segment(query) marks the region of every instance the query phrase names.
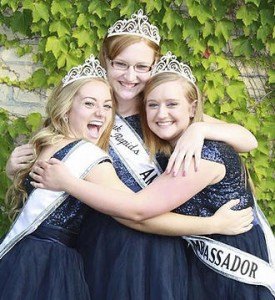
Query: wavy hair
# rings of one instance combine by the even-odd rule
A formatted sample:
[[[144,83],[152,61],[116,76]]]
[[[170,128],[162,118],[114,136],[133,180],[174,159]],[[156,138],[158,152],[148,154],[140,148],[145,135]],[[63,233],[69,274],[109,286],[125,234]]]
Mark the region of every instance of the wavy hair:
[[[40,130],[30,139],[29,143],[33,145],[35,155],[35,159],[25,165],[25,167],[15,174],[12,184],[8,190],[5,199],[6,204],[10,207],[9,216],[10,220],[14,218],[24,203],[27,197],[27,194],[24,187],[24,180],[29,173],[39,155],[44,147],[52,145],[65,138],[71,138],[71,133],[67,119],[67,115],[71,108],[75,96],[78,91],[83,85],[92,80],[103,82],[109,87],[111,93],[113,105],[112,111],[113,115],[112,120],[100,138],[97,144],[99,147],[106,151],[108,150],[110,136],[113,125],[115,110],[115,102],[113,99],[113,93],[108,81],[102,78],[88,78],[84,79],[80,79],[73,82],[64,87],[61,82],[53,91],[48,100],[46,107],[46,114],[47,116]]]

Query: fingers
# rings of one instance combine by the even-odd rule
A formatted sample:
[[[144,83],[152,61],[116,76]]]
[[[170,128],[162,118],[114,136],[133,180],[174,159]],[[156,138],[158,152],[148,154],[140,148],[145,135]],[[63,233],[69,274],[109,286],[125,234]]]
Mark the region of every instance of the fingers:
[[[231,200],[225,204],[224,203],[223,207],[230,208],[230,209],[237,205],[238,203],[239,205],[240,199],[234,199],[232,200]]]
[[[30,184],[35,188],[45,188],[45,186],[41,183],[33,181],[31,181]]]
[[[199,168],[201,160],[201,151],[196,151],[194,155],[195,169],[196,173],[199,169]]]
[[[172,154],[169,159],[168,164],[166,168],[166,172],[168,175],[171,171],[174,165],[177,154],[177,150],[175,148]]]

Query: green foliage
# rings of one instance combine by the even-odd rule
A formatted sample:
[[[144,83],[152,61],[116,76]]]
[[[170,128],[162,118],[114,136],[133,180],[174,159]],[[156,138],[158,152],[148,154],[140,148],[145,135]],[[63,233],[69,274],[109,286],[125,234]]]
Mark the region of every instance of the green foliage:
[[[244,156],[255,183],[259,203],[275,230],[274,170],[274,91],[275,74],[272,67],[275,50],[274,39],[275,35],[274,2],[270,0],[173,0],[127,0],[123,3],[119,0],[68,1],[64,0],[21,0],[0,0],[0,24],[31,39],[38,39],[38,51],[27,45],[18,38],[10,40],[4,34],[0,34],[1,45],[6,48],[16,48],[19,56],[32,52],[35,61],[41,63],[42,67],[34,73],[30,79],[24,82],[14,82],[7,78],[0,78],[0,82],[26,89],[44,88],[54,85],[71,67],[80,63],[91,53],[97,54],[104,36],[109,26],[122,16],[129,16],[140,8],[144,9],[150,16],[150,20],[159,27],[162,38],[162,52],[169,50],[189,63],[194,71],[199,86],[206,98],[205,107],[207,113],[225,121],[241,124],[253,132],[258,139],[259,148]],[[6,112],[1,112],[0,127],[3,145],[1,164],[1,186],[7,187],[9,183],[4,174],[4,165],[8,156],[14,145],[13,139],[21,134],[28,135],[32,121],[10,119]],[[268,70],[265,85],[267,95],[260,101],[250,98],[234,62],[239,60],[248,65],[256,64]],[[2,200],[6,188],[0,190]]]
[[[39,113],[32,113],[25,117],[16,117],[10,114],[6,111],[0,108],[0,142],[1,146],[0,157],[0,187],[1,185],[0,194],[0,211],[1,215],[0,220],[0,236],[2,236],[8,227],[9,221],[6,212],[8,208],[4,201],[6,192],[11,182],[7,177],[5,172],[5,168],[7,160],[10,154],[15,147],[20,144],[25,143],[29,140],[30,135],[34,132],[41,126],[42,118]]]

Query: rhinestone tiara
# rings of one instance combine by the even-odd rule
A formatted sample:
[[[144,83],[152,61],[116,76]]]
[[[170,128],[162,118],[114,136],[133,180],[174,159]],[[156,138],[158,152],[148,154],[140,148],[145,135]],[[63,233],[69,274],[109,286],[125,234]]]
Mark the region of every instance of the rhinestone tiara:
[[[160,41],[160,37],[158,28],[155,26],[149,23],[148,18],[147,16],[143,14],[143,10],[141,8],[136,14],[132,14],[130,19],[125,19],[119,20],[112,26],[108,29],[107,37],[109,37],[117,35],[134,35],[143,37],[152,41],[156,44],[159,45]]]
[[[71,68],[67,75],[62,79],[63,87],[79,79],[86,78],[102,78],[107,79],[106,75],[106,71],[100,64],[99,60],[94,57],[95,56],[91,54],[89,58],[85,60],[84,64]]]
[[[157,64],[154,65],[151,72],[151,77],[152,77],[160,73],[169,72],[176,73],[187,79],[193,83],[195,83],[196,80],[192,73],[192,72],[189,66],[183,63],[178,61],[176,56],[174,55],[169,51],[166,54],[161,57]]]

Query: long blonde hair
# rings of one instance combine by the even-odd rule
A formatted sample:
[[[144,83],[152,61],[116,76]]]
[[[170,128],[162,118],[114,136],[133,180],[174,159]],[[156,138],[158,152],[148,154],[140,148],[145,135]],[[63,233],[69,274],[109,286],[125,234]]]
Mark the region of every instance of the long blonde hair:
[[[79,79],[64,87],[61,83],[54,89],[46,105],[46,114],[47,116],[41,129],[30,139],[29,143],[32,144],[37,158],[41,152],[43,148],[49,145],[52,145],[65,138],[71,139],[70,130],[67,118],[67,115],[71,108],[75,96],[78,91],[83,85],[92,80],[103,82],[109,87],[111,93],[113,105],[112,111],[113,115],[112,120],[100,138],[97,144],[99,147],[106,151],[109,145],[109,140],[113,124],[115,112],[115,102],[113,99],[113,94],[108,81],[102,78],[82,78],[84,79]],[[27,194],[24,187],[24,180],[29,173],[35,161],[35,159],[29,163],[15,175],[13,182],[6,195],[5,202],[10,208],[9,216],[12,220],[18,212],[25,200],[26,200]]]
[[[153,132],[150,129],[147,122],[146,109],[146,100],[149,93],[154,89],[160,85],[167,82],[175,81],[180,82],[183,88],[184,92],[184,96],[188,99],[189,103],[196,101],[196,105],[194,117],[190,121],[190,123],[202,121],[203,117],[203,102],[202,97],[199,90],[197,86],[185,78],[180,75],[176,73],[164,72],[165,73],[160,73],[150,78],[148,82],[146,83],[144,91],[144,100],[140,107],[140,113],[142,130],[145,144],[149,151],[151,156],[154,156],[156,153],[161,152],[168,156],[170,155],[173,150],[169,142],[160,138]]]

